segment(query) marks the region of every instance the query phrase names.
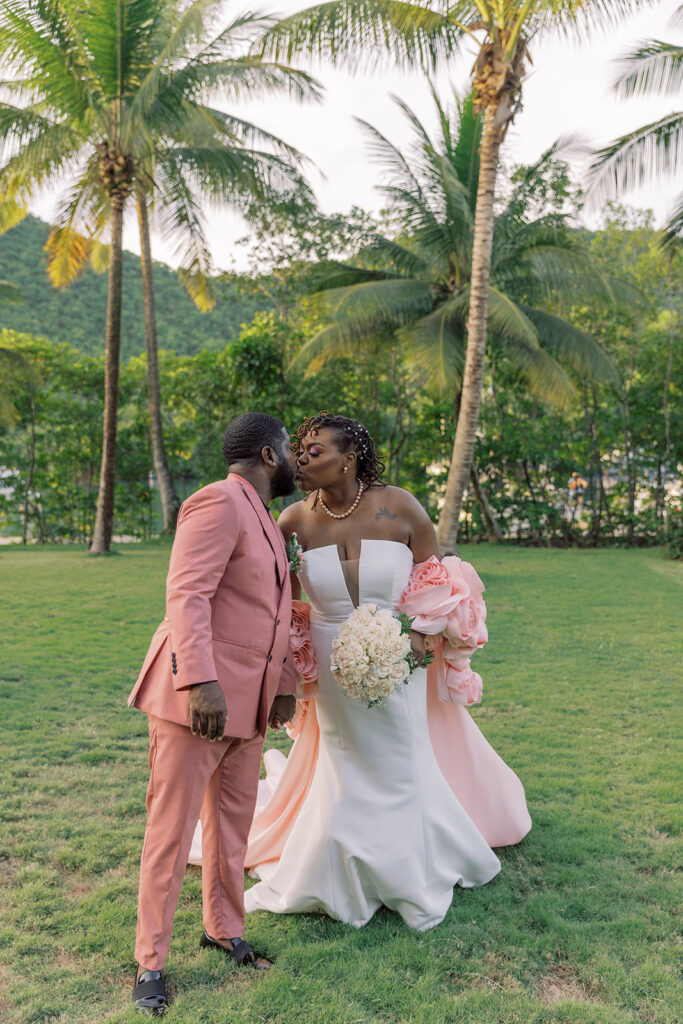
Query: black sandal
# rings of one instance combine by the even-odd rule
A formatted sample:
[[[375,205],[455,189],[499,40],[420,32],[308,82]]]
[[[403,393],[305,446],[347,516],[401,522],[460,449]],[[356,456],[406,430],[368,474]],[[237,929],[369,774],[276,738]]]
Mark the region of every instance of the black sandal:
[[[135,1007],[140,1012],[155,1017],[163,1016],[169,1006],[164,979],[161,971],[143,970],[136,968],[132,997]]]
[[[206,948],[218,950],[235,961],[238,966],[242,967],[247,966],[257,970],[269,970],[273,964],[262,954],[253,949],[242,937],[230,940],[233,948],[229,948],[214,940],[205,930],[200,940],[200,948]]]

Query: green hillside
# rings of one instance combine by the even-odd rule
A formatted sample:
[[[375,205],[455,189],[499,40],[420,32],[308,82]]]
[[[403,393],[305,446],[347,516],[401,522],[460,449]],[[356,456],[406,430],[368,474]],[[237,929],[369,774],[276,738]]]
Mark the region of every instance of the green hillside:
[[[0,278],[11,282],[21,288],[25,302],[19,305],[0,304],[0,326],[47,337],[54,342],[66,342],[86,353],[95,354],[103,350],[107,291],[107,275],[97,275],[89,269],[66,290],[58,290],[51,285],[46,272],[46,258],[43,248],[49,232],[48,225],[33,217],[29,217],[0,238]],[[238,335],[241,324],[250,321],[261,304],[257,299],[239,294],[234,285],[220,285],[218,305],[211,313],[203,314],[196,309],[173,270],[160,262],[154,266],[159,347],[183,354],[192,354],[203,348],[221,347]],[[143,351],[145,346],[144,319],[139,257],[124,251],[123,261],[122,355],[124,359]]]

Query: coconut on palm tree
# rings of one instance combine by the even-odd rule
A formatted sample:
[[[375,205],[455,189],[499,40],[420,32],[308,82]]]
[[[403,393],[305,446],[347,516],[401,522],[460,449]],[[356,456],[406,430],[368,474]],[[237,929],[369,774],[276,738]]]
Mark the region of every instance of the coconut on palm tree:
[[[385,181],[381,189],[391,221],[400,228],[397,238],[378,235],[360,251],[354,262],[321,264],[314,272],[319,306],[329,322],[298,352],[297,361],[311,369],[334,357],[381,344],[398,345],[420,369],[433,389],[454,395],[456,419],[460,410],[473,270],[473,241],[483,116],[475,113],[472,98],[445,106],[434,91],[438,130],[431,135],[406,103],[396,100],[409,122],[412,137],[406,150],[399,149],[373,126],[360,121],[369,141],[371,155],[380,163]],[[532,167],[526,169],[494,221],[487,326],[488,342],[508,358],[530,391],[544,401],[562,405],[573,393],[569,368],[592,380],[615,380],[615,366],[597,340],[544,308],[551,298],[611,300],[615,285],[598,273],[578,235],[568,227],[566,215],[555,212],[529,215],[529,196],[558,153],[555,145]],[[481,504],[487,504],[479,482],[471,478]],[[489,521],[489,534],[495,538],[495,526]]]
[[[477,53],[472,75],[476,110],[484,115],[477,200],[474,226],[466,356],[463,376],[462,401],[449,473],[445,503],[437,532],[442,548],[452,547],[456,540],[462,497],[469,479],[481,399],[488,318],[489,285],[494,222],[494,203],[500,150],[509,127],[519,107],[531,42],[551,32],[573,34],[590,33],[610,24],[645,0],[483,0],[425,0],[416,3],[399,0],[334,0],[297,13],[271,30],[264,41],[266,52],[277,56],[309,54],[357,69],[383,55],[401,67],[413,68],[417,63],[430,68],[448,63],[465,40]]]
[[[0,199],[28,207],[43,188],[65,183],[47,246],[51,279],[58,285],[69,284],[92,255],[101,256],[101,239],[109,237],[109,282],[106,326],[105,399],[102,460],[92,553],[109,550],[113,525],[124,215],[132,200],[152,202],[163,235],[177,247],[183,279],[196,301],[210,303],[212,265],[201,213],[201,202],[229,202],[247,213],[262,204],[277,203],[290,193],[309,194],[298,168],[301,159],[291,148],[211,106],[211,98],[235,97],[284,88],[301,96],[317,94],[315,83],[306,74],[235,53],[264,22],[248,13],[221,27],[222,4],[214,0],[89,0],[77,4],[62,0],[7,0],[0,12],[0,52],[14,77],[2,83],[6,100],[0,104],[0,135],[6,155],[0,167]],[[163,455],[156,362],[152,357],[150,395],[155,462]],[[165,488],[167,522],[171,519],[174,494]],[[155,353],[155,340],[148,316],[148,345]],[[165,473],[156,468],[163,488]]]

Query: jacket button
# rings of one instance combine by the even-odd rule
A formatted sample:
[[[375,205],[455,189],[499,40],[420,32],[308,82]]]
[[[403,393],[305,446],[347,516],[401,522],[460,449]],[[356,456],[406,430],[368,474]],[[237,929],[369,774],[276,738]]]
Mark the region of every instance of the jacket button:
[[[286,655],[283,659],[283,664],[286,663],[287,659],[287,657]]]
[[[271,662],[272,660],[272,655],[269,655],[268,658],[268,662]]]
[[[276,624],[276,626],[280,624],[280,619],[277,619]]]

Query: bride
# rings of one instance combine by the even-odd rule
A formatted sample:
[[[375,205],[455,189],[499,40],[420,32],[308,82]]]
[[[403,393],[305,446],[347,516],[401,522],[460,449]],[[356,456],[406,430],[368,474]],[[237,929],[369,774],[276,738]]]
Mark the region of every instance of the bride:
[[[278,522],[288,540],[295,533],[302,548],[295,598],[303,591],[310,602],[311,635],[320,673],[314,698],[300,704],[296,739],[288,760],[276,751],[266,753],[267,775],[250,837],[247,864],[259,881],[245,893],[246,911],[322,912],[356,927],[366,924],[381,904],[399,913],[410,928],[425,930],[437,925],[449,910],[455,885],[470,887],[485,884],[500,871],[500,862],[490,847],[519,842],[531,826],[521,783],[488,744],[462,705],[439,702],[422,667],[383,705],[370,708],[345,694],[330,671],[330,648],[340,625],[359,604],[371,602],[394,611],[414,566],[438,553],[432,521],[408,491],[379,482],[383,467],[366,428],[346,417],[323,414],[306,420],[298,431],[298,478],[308,497],[283,511]],[[424,637],[414,632],[410,640],[419,660],[425,653]]]

